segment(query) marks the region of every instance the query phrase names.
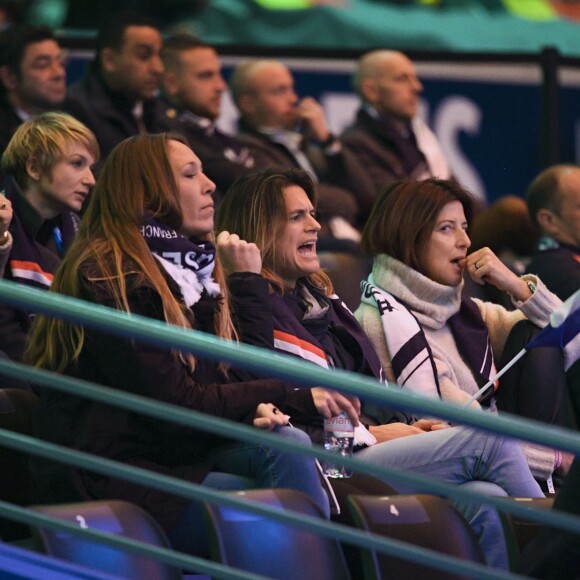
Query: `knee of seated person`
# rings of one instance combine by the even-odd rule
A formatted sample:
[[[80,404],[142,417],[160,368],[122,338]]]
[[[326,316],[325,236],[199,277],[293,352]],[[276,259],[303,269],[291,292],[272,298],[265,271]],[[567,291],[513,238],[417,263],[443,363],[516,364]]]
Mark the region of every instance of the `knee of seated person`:
[[[301,430],[297,428],[289,426],[281,426],[283,427],[278,427],[274,430],[278,435],[283,437],[305,445],[311,446],[312,444],[311,440],[308,434]]]
[[[507,497],[508,494],[502,487],[495,483],[489,481],[477,480],[473,480],[462,484],[462,487],[467,488],[471,491],[479,494],[485,496],[496,496]]]
[[[500,455],[497,459],[500,460],[500,456],[504,462],[508,461],[515,474],[518,469],[523,469],[527,475],[533,478],[531,471],[529,470],[528,461],[522,447],[522,442],[511,438],[499,438],[501,442],[501,448]]]

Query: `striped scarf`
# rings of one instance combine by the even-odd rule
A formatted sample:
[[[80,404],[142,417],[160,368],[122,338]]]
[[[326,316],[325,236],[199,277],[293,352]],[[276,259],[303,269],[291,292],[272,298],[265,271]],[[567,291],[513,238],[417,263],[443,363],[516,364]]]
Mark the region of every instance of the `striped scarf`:
[[[371,275],[368,280],[361,282],[362,302],[378,309],[385,339],[391,360],[396,382],[402,386],[413,385],[414,391],[425,394],[432,393],[434,389],[441,395],[437,371],[432,352],[420,323],[406,305],[385,290],[376,286]],[[459,312],[451,317],[448,322],[460,352],[473,374],[478,384],[482,387],[496,372],[488,332],[477,306],[473,301],[463,299]],[[493,395],[494,391],[490,389],[486,399],[479,403],[486,404]]]
[[[153,255],[160,263],[165,271],[176,283],[179,287],[186,305],[190,307],[199,301],[204,290],[211,296],[219,296],[220,288],[213,278],[216,251],[213,242],[196,242],[185,237],[172,228],[153,219],[149,219],[146,223],[141,226],[141,233]]]

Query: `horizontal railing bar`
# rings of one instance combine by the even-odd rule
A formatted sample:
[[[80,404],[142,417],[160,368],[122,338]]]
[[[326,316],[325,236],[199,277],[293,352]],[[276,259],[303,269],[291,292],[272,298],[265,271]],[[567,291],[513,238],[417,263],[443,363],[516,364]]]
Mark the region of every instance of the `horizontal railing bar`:
[[[149,486],[177,495],[191,499],[224,505],[257,514],[360,547],[370,549],[412,561],[418,561],[438,569],[460,573],[474,574],[479,578],[500,578],[511,577],[500,571],[490,569],[472,562],[468,562],[424,548],[411,545],[396,539],[386,538],[314,517],[285,510],[274,508],[200,485],[107,459],[93,456],[87,453],[71,449],[0,429],[0,442],[6,446],[68,463],[106,475],[119,477],[142,485]],[[0,514],[7,513],[0,502]]]
[[[10,373],[76,396],[81,396],[127,409],[133,412],[140,412],[164,420],[169,420],[187,426],[251,443],[263,444],[282,451],[298,452],[322,460],[327,459],[327,453],[322,447],[316,446],[310,447],[249,426],[147,398],[43,370],[31,368],[21,364],[0,359],[0,369],[10,369]],[[423,474],[377,465],[357,459],[355,454],[354,459],[344,458],[340,460],[349,468],[380,477],[388,477],[390,481],[394,481],[407,485],[413,485],[417,492],[430,493],[474,503],[485,503],[523,517],[528,517],[529,507],[509,502],[507,510],[504,498],[489,496],[483,496],[455,485],[445,483]],[[571,519],[568,525],[572,526],[572,531],[577,531],[579,519],[569,515]],[[542,523],[553,523],[543,509],[540,513]],[[0,441],[2,441],[2,432],[0,428]]]
[[[514,431],[513,419],[509,418],[510,424],[501,426],[508,418],[486,416],[494,420],[490,423],[481,420],[486,414],[451,406],[438,401],[426,400],[422,397],[402,392],[396,388],[387,389],[382,386],[377,387],[376,382],[369,379],[362,378],[357,374],[338,371],[329,372],[282,355],[277,355],[257,348],[221,340],[202,333],[177,328],[145,318],[90,304],[90,308],[86,308],[88,304],[78,300],[73,301],[82,304],[91,314],[85,318],[77,316],[78,312],[68,318],[71,311],[71,298],[66,298],[67,313],[62,311],[62,306],[49,301],[45,312],[77,322],[81,321],[91,326],[103,329],[103,314],[106,313],[113,321],[112,327],[108,329],[117,334],[139,339],[162,346],[177,348],[181,350],[194,352],[215,360],[224,360],[238,366],[250,367],[254,370],[260,369],[264,372],[263,366],[269,366],[268,370],[277,376],[310,385],[315,384],[323,384],[340,391],[358,394],[369,399],[401,409],[413,408],[431,415],[438,415],[437,407],[441,408],[441,416],[448,414],[446,418],[455,418],[460,421],[459,417],[464,415],[468,419],[463,422],[489,430],[495,430],[499,431],[506,428],[505,434],[513,435],[542,443],[547,443],[544,430],[540,434],[534,433],[535,426],[530,426],[527,421],[517,420],[523,423]],[[580,529],[577,521],[573,521],[567,514],[553,514],[546,510],[540,510],[527,508],[519,509],[519,505],[515,502],[510,502],[500,499],[501,506],[496,504],[497,499],[493,498],[478,496],[452,486],[435,481],[431,482],[421,477],[430,488],[438,488],[448,487],[448,491],[436,492],[441,495],[466,496],[460,498],[469,501],[478,501],[482,503],[489,503],[502,510],[532,519],[536,519],[532,512],[537,512],[538,520],[551,525],[556,525],[576,532]],[[563,433],[558,433],[557,447],[575,452],[577,446],[580,451],[580,438],[564,429],[557,429]],[[384,468],[377,468],[369,464],[358,462],[354,459],[350,466],[358,470],[372,473],[377,471],[382,475],[386,475],[395,479],[403,480],[407,477]],[[323,458],[325,452],[303,447],[294,443],[300,452]],[[0,361],[0,373],[10,375],[13,370],[8,368],[12,363],[6,361]],[[48,296],[52,298],[63,298],[44,292],[24,288],[25,290],[31,290],[41,298]],[[19,368],[20,375],[14,375],[25,379],[22,375],[23,370],[39,372],[39,369]],[[113,390],[104,401],[111,404],[111,394],[118,395],[122,393]],[[0,298],[4,298],[3,294],[4,290],[3,286],[10,283],[0,282]],[[175,413],[184,410],[173,407],[171,420],[175,419]],[[249,431],[257,431],[240,425],[232,425]],[[552,520],[543,518],[548,514],[556,516]],[[365,543],[356,545],[368,546],[368,537],[365,536]],[[18,306],[23,306],[20,296],[16,301]],[[242,439],[248,440],[253,438],[247,433]],[[396,549],[396,554],[401,555],[401,549],[400,545]],[[24,289],[19,285],[15,285],[20,293]],[[280,440],[275,443],[290,443],[289,448],[294,444]],[[273,444],[272,447],[280,448],[285,446]],[[335,531],[331,531],[330,536],[335,538]],[[252,363],[247,363],[250,357],[254,357]],[[356,390],[352,389],[353,380],[356,385]],[[522,436],[521,429],[525,431],[527,436]],[[222,432],[223,424],[217,428]],[[28,449],[29,452],[36,453],[34,449]],[[96,309],[105,311],[95,313]],[[155,406],[159,406],[159,402],[154,402]],[[263,437],[268,434],[258,433]],[[267,445],[271,445],[271,441],[267,441]],[[239,359],[240,353],[244,360]],[[67,378],[59,376],[60,380]],[[40,382],[37,377],[33,380]],[[444,564],[442,568],[448,570]],[[104,461],[101,457],[98,462]],[[276,435],[270,437],[274,440]],[[384,542],[384,537],[379,540]],[[347,538],[341,538],[348,542]],[[380,551],[380,547],[374,546]],[[195,426],[200,428],[199,423]],[[7,443],[3,436],[2,440]],[[347,465],[351,462],[345,461]],[[414,556],[408,559],[415,559]]]
[[[77,299],[66,297],[3,280],[0,283],[0,301],[24,308],[34,304],[37,311],[127,337],[134,338],[163,347],[179,349],[215,360],[224,361],[239,367],[300,383],[307,386],[321,385],[399,410],[412,410],[430,416],[440,417],[488,431],[551,446],[580,456],[580,434],[567,429],[551,425],[549,430],[541,423],[509,415],[500,416],[464,408],[458,405],[403,391],[394,384],[388,388],[374,380],[351,372],[325,369],[288,356],[251,346],[223,340],[207,334],[177,327],[144,317],[123,312]]]
[[[59,531],[64,531],[87,540],[93,540],[114,547],[119,547],[128,552],[149,557],[155,560],[189,571],[206,573],[218,578],[233,578],[241,580],[252,580],[265,579],[265,577],[247,573],[228,566],[178,552],[174,550],[135,540],[119,534],[113,534],[90,528],[82,528],[70,522],[0,500],[0,514],[4,516],[24,524]]]

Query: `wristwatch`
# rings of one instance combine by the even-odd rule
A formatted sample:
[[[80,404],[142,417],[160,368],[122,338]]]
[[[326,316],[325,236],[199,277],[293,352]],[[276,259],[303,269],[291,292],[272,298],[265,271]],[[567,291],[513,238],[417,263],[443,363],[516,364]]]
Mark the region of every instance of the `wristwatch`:
[[[525,280],[526,284],[533,295],[536,291],[537,289],[537,284],[531,280]]]
[[[523,280],[526,284],[532,294],[536,292],[537,288],[537,284],[531,280]],[[523,300],[519,300],[519,299],[508,292],[508,294],[511,298],[517,302],[524,302]]]

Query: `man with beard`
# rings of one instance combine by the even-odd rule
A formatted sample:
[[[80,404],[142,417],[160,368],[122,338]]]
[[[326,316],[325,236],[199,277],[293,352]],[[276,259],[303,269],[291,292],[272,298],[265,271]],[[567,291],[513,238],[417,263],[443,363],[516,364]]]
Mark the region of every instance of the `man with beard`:
[[[69,90],[65,107],[68,112],[86,125],[95,133],[103,160],[117,144],[126,138],[141,133],[152,133],[161,132],[168,129],[158,95],[163,68],[160,53],[163,41],[159,29],[148,18],[128,12],[113,14],[111,19],[100,28],[97,39],[97,57],[89,66],[84,77]]]
[[[190,146],[197,154],[203,165],[204,172],[217,186],[218,191],[213,195],[217,202],[233,182],[253,168],[255,163],[248,148],[236,138],[221,131],[215,124],[221,112],[223,94],[227,90],[227,85],[222,75],[220,59],[215,49],[187,33],[173,35],[166,39],[161,53],[165,69],[162,84],[167,120],[177,122],[176,129],[186,137]]]

